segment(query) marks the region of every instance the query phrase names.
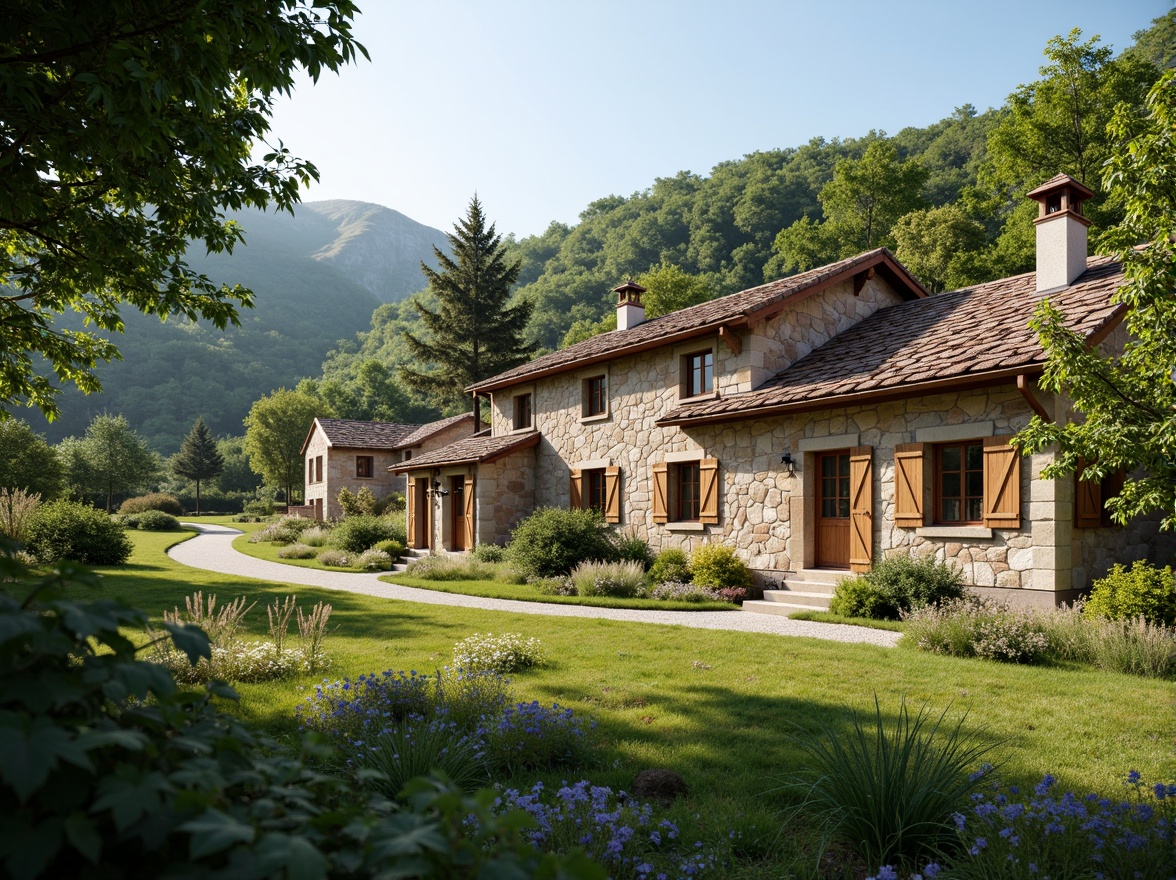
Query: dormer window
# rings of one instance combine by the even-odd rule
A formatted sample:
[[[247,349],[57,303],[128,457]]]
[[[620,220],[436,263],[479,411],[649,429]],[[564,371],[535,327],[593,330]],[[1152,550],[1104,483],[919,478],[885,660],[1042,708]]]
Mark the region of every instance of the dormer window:
[[[687,355],[683,358],[683,370],[684,376],[682,397],[693,397],[712,393],[714,386],[714,370],[713,353],[711,349]]]
[[[528,393],[513,396],[513,426],[514,430],[522,430],[531,428],[533,420],[532,405],[532,395]]]

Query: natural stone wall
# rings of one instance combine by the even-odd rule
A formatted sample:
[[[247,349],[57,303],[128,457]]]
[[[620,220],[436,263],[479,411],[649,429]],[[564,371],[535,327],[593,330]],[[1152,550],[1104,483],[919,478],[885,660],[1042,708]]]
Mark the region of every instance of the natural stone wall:
[[[477,517],[476,530],[478,543],[490,543],[505,545],[513,528],[535,508],[535,449],[526,449],[493,463],[483,464],[478,467],[476,494]]]
[[[387,471],[388,466],[399,463],[402,454],[386,449],[345,449],[330,447],[321,431],[316,431],[306,449],[303,466],[305,479],[309,472],[307,463],[319,455],[323,456],[323,480],[319,482],[307,482],[305,489],[307,504],[316,499],[323,499],[324,516],[328,519],[338,519],[344,515],[338,501],[338,493],[343,487],[354,493],[366,486],[378,500],[393,492],[404,492],[406,484],[404,477],[393,475]],[[356,477],[356,456],[373,456],[373,475],[370,479]]]

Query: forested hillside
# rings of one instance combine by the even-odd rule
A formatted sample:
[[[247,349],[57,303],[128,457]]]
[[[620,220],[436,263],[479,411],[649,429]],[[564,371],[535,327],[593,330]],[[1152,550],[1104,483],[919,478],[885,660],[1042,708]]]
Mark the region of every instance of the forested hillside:
[[[71,389],[61,395],[61,420],[48,424],[34,411],[18,413],[52,441],[82,433],[94,414],[120,414],[160,452],[173,452],[199,415],[216,435],[240,435],[243,419],[253,402],[276,387],[294,387],[302,377],[318,374],[327,352],[369,325],[373,311],[381,302],[400,299],[421,287],[420,262],[433,259],[432,245],[445,245],[445,235],[387,208],[363,202],[335,200],[301,205],[296,216],[249,211],[234,216],[246,231],[246,243],[229,256],[189,253],[190,265],[219,282],[244,285],[254,291],[256,308],[241,310],[241,326],[221,332],[209,325],[177,321],[163,323],[133,311],[125,311],[126,334],[118,340],[124,358],[98,369],[104,393],[87,396]]]

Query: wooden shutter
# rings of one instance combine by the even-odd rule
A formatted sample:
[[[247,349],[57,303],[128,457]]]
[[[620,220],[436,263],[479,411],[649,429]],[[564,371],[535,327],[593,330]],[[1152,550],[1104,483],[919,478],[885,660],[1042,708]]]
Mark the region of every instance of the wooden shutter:
[[[869,571],[872,560],[873,528],[872,446],[854,447],[850,451],[850,568],[854,571]]]
[[[719,520],[719,490],[718,469],[719,463],[717,459],[704,459],[699,462],[700,480],[700,498],[699,519],[702,524],[717,524]]]
[[[570,472],[570,479],[569,488],[570,496],[569,509],[574,510],[582,509],[583,505],[582,498],[582,470],[575,469]]]
[[[463,495],[464,505],[463,515],[464,547],[468,550],[472,550],[475,545],[475,477],[468,474],[465,478]]]
[[[619,523],[621,519],[620,500],[619,494],[620,472],[619,467],[607,467],[605,471],[605,498],[604,513],[606,521],[610,523]]]
[[[919,443],[896,444],[894,456],[894,486],[895,497],[894,520],[896,526],[904,528],[915,528],[923,526],[925,521],[924,516],[924,444]]]
[[[1075,490],[1074,525],[1078,528],[1098,528],[1102,526],[1103,514],[1102,483],[1082,479],[1086,466],[1085,460],[1080,456],[1075,474]]]
[[[983,445],[984,483],[983,514],[983,525],[994,528],[1021,528],[1020,510],[1020,466],[1021,456],[1019,450],[1010,444],[1011,436],[984,438]]]
[[[1108,527],[1117,526],[1106,507],[1107,501],[1121,494],[1125,483],[1125,470],[1121,468],[1114,473],[1104,478],[1101,484],[1101,490],[1103,505],[1100,512],[1102,527]]]
[[[664,461],[652,464],[653,514],[653,522],[658,523],[666,523],[668,519],[668,507],[667,503],[668,491],[668,466]]]
[[[415,548],[417,495],[418,491],[418,481],[414,478],[409,478],[407,488],[407,536],[406,543],[408,548]]]

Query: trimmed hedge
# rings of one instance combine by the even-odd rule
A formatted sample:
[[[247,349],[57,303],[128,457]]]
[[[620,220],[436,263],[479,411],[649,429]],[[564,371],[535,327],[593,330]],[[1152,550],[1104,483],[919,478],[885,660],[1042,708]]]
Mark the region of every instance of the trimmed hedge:
[[[184,511],[179,499],[172,495],[164,493],[150,493],[145,495],[129,498],[120,505],[118,514],[137,514],[147,511],[160,511],[176,517],[183,515]]]

